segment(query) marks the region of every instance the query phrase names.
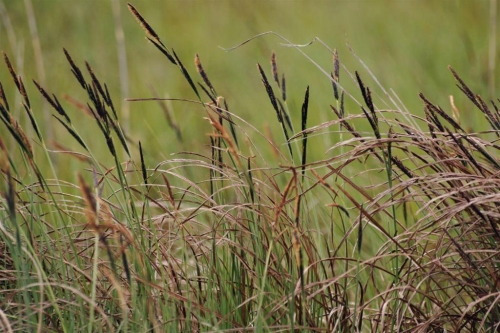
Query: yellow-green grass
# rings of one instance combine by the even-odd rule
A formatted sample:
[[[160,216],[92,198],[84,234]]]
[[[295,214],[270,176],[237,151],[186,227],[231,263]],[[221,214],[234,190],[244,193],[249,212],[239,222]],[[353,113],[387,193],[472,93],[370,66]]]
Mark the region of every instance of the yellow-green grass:
[[[194,70],[193,59],[197,51],[220,95],[225,97],[233,111],[261,129],[267,123],[274,129],[279,129],[270,118],[272,114],[266,97],[262,96],[258,73],[255,69],[257,61],[266,67],[272,50],[276,50],[281,69],[286,73],[290,108],[293,113],[299,113],[302,95],[306,85],[311,85],[311,108],[309,124],[314,125],[329,119],[330,112],[325,106],[332,102],[330,84],[323,74],[295,50],[281,46],[282,41],[272,36],[261,38],[231,53],[223,52],[218,46],[230,47],[256,34],[267,31],[280,33],[296,44],[304,44],[319,36],[329,47],[338,49],[342,63],[353,71],[363,69],[347,48],[346,41],[372,70],[384,87],[394,89],[412,113],[421,111],[418,91],[430,96],[440,105],[449,105],[448,95],[454,94],[459,109],[464,100],[458,95],[446,70],[448,64],[467,76],[473,88],[488,94],[489,1],[449,1],[436,3],[431,1],[317,1],[313,3],[284,1],[242,1],[180,2],[170,1],[137,4],[146,17],[154,23],[155,28],[169,46],[174,48],[190,70]],[[64,46],[80,63],[87,60],[108,85],[119,107],[124,104],[123,98],[151,96],[150,85],[162,96],[179,97],[193,99],[194,95],[175,69],[166,65],[161,55],[145,42],[132,17],[125,12],[125,1],[119,1],[124,34],[130,87],[128,96],[121,96],[119,71],[112,1],[92,1],[83,3],[70,1],[32,1],[44,63],[48,91],[59,91],[62,86],[65,92],[77,98],[82,97],[68,72],[62,50]],[[131,135],[148,143],[148,156],[153,151],[164,157],[180,150],[171,131],[165,130],[162,113],[155,103],[130,104]],[[24,1],[3,1],[14,28],[17,50],[10,43],[5,26],[1,25],[0,49],[8,53],[22,71],[39,80]],[[208,129],[196,107],[185,103],[173,103],[173,112],[189,142],[199,143]],[[332,56],[317,43],[303,50],[328,72],[332,70]],[[355,87],[344,72],[342,79],[347,88]],[[66,138],[54,122],[55,138]],[[2,70],[0,78],[5,82],[7,72]],[[27,90],[34,91],[33,85],[28,83]],[[40,99],[34,99],[34,105],[39,105]],[[325,153],[322,146],[318,154]]]

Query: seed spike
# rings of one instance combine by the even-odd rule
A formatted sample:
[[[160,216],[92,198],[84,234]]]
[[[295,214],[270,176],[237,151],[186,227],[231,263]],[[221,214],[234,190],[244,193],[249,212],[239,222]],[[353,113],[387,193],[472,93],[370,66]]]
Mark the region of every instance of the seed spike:
[[[151,37],[164,47],[166,46],[161,42],[161,41],[158,35],[140,14],[136,9],[136,8],[129,3],[127,3],[127,6],[129,10],[149,36]]]
[[[333,58],[334,70],[332,74],[331,72],[332,83],[334,92],[334,96],[337,101],[339,100],[338,87],[340,68],[339,62],[338,53],[337,49],[334,50]]]
[[[198,52],[197,54],[196,52],[195,59],[195,65],[197,69],[198,72],[207,86],[209,87],[215,97],[217,95],[214,88],[211,83],[201,63]]]
[[[85,80],[83,75],[80,70],[75,64],[67,50],[64,48],[63,47],[63,51],[70,65],[72,72],[82,87],[82,88],[87,89]]]
[[[4,57],[4,60],[7,66],[13,80],[19,92],[20,91],[21,91],[20,85],[18,80],[18,76],[17,76],[15,71],[6,53],[4,52],[2,52]]]
[[[273,77],[278,86],[279,87],[280,87],[280,83],[279,78],[277,64],[275,51],[272,51],[271,58],[271,62]]]

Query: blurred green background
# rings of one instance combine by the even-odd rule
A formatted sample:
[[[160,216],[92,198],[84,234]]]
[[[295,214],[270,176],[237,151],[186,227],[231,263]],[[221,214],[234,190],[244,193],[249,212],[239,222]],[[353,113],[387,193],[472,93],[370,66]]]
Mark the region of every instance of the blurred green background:
[[[353,73],[357,70],[378,95],[382,93],[345,44],[348,43],[386,89],[392,88],[411,112],[417,114],[423,112],[418,93],[422,92],[431,100],[450,110],[449,95],[453,95],[463,118],[462,123],[475,130],[481,123],[470,115],[473,107],[461,96],[447,67],[451,65],[475,92],[490,100],[496,87],[490,81],[490,40],[496,38],[490,17],[492,2],[487,0],[409,1],[320,1],[137,1],[131,2],[157,32],[165,44],[175,50],[193,77],[200,81],[193,63],[195,53],[199,53],[203,65],[218,93],[226,98],[231,111],[247,120],[260,130],[269,125],[277,142],[284,142],[273,110],[260,80],[256,64],[261,63],[271,80],[270,57],[272,50],[276,51],[279,71],[286,74],[289,100],[288,105],[297,130],[300,123],[300,110],[306,85],[311,86],[309,127],[336,118],[329,108],[334,101],[331,85],[327,77],[295,49],[280,45],[283,41],[272,35],[261,37],[231,52],[225,52],[218,47],[231,47],[258,33],[273,31],[298,44],[305,44],[318,37],[331,48],[338,48],[341,63]],[[125,1],[104,0],[71,1],[65,0],[1,0],[0,49],[6,52],[26,83],[35,114],[43,123],[43,108],[53,113],[42,101],[30,79],[36,79],[49,91],[60,97],[67,94],[78,100],[87,101],[70,70],[62,51],[65,47],[79,66],[88,61],[101,81],[107,83],[116,105],[123,110],[121,116],[123,125],[134,140],[141,140],[150,159],[153,155],[163,158],[174,152],[196,149],[209,143],[206,133],[210,132],[202,107],[189,103],[175,102],[171,104],[173,114],[181,129],[185,142],[179,143],[168,126],[162,111],[155,102],[128,103],[123,100],[128,97],[152,97],[151,86],[161,97],[196,98],[179,71],[144,38],[144,33],[128,10]],[[63,103],[82,135],[91,143],[97,130],[93,121],[68,103]],[[318,42],[301,49],[329,73],[333,69],[332,54]],[[6,67],[3,63],[0,67],[0,78],[11,104],[17,106],[17,117],[27,124]],[[45,127],[48,136],[73,148],[78,147],[59,124],[52,119]],[[127,74],[121,69],[116,31],[123,30]],[[361,100],[355,84],[343,68],[339,82]],[[331,141],[323,140],[324,146],[318,146],[316,154],[322,157]],[[359,113],[359,107],[351,102],[345,111],[350,114]],[[41,54],[37,50],[34,34],[38,35]],[[102,143],[100,135],[94,148],[98,150]],[[375,100],[379,108],[387,107],[380,101]],[[103,147],[103,158],[111,158]],[[497,77],[499,72],[495,67],[492,78]]]

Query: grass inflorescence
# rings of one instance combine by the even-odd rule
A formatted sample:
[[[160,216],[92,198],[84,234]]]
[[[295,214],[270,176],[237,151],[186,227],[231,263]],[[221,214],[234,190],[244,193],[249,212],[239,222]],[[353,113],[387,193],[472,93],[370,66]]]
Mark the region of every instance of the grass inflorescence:
[[[136,142],[123,129],[107,86],[87,61],[83,72],[67,49],[63,51],[69,68],[86,97],[86,102],[62,95],[74,108],[92,118],[97,130],[91,142],[79,133],[80,124],[71,121],[72,112],[36,80],[35,88],[54,110],[54,117],[80,148],[63,152],[77,164],[74,181],[58,179],[58,169],[65,166],[54,162],[52,146],[63,149],[63,144],[46,142],[23,81],[4,54],[5,65],[20,96],[32,129],[23,128],[10,111],[9,97],[0,83],[0,118],[5,129],[0,139],[0,170],[2,177],[0,216],[0,326],[3,331],[106,332],[365,332],[495,332],[500,324],[498,197],[500,180],[499,138],[500,120],[499,101],[486,102],[450,67],[460,90],[491,126],[478,133],[469,131],[462,125],[461,116],[474,110],[459,110],[453,103],[449,112],[421,93],[422,109],[410,114],[391,97],[388,104],[367,83],[361,72],[349,73],[341,63],[337,50],[331,51],[333,70],[324,72],[335,105],[323,105],[332,119],[318,125],[308,126],[310,115],[319,110],[313,102],[314,82],[305,83],[305,96],[287,95],[284,72],[280,75],[277,55],[273,50],[269,69],[257,63],[254,79],[261,81],[270,104],[258,114],[280,124],[283,135],[262,132],[228,107],[230,101],[217,90],[198,54],[194,58],[194,70],[202,81],[198,82],[173,49],[168,46],[134,6],[127,6],[146,33],[147,39],[165,56],[167,65],[177,67],[197,99],[183,102],[202,111],[211,130],[207,137],[205,153],[185,151],[163,161],[153,160],[146,141]],[[171,117],[166,103],[174,99],[159,98],[152,87],[153,98],[134,98],[130,102],[158,101],[179,143],[186,147],[188,134]],[[317,137],[331,135],[334,128],[338,139],[327,148],[323,160],[310,153]],[[342,68],[356,85],[360,91],[345,91],[340,80]],[[93,151],[105,146],[112,159],[111,165],[97,159]],[[15,150],[5,148],[13,141]]]

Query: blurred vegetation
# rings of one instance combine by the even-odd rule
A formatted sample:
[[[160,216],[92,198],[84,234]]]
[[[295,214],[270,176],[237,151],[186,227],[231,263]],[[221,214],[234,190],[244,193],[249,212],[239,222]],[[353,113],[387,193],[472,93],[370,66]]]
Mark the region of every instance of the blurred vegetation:
[[[412,113],[420,113],[423,108],[417,93],[422,92],[438,104],[449,106],[449,94],[457,95],[455,102],[460,110],[464,99],[453,86],[453,80],[447,69],[449,64],[465,77],[473,89],[486,97],[488,92],[489,1],[313,1],[138,1],[134,3],[168,46],[173,47],[191,72],[195,74],[194,64],[189,62],[197,52],[217,91],[226,98],[231,111],[241,116],[261,130],[267,122],[273,130],[279,131],[260,81],[256,63],[260,63],[268,70],[271,51],[276,50],[280,71],[286,73],[290,112],[298,116],[306,84],[311,86],[311,105],[309,125],[313,126],[334,117],[325,106],[334,102],[331,85],[327,78],[295,49],[282,46],[282,40],[270,35],[259,38],[232,52],[225,52],[218,47],[231,47],[257,34],[273,30],[297,44],[305,44],[318,37],[330,47],[338,49],[342,64],[352,71],[363,71],[362,66],[348,49],[347,42],[366,64],[384,87],[393,89]],[[113,1],[27,1],[3,1],[0,29],[0,48],[10,56],[18,73],[26,77],[28,93],[36,89],[29,81],[34,78],[52,92],[65,93],[79,100],[83,98],[65,60],[62,48],[66,48],[78,63],[89,62],[98,76],[106,83],[117,106],[130,108],[130,120],[122,113],[122,121],[133,139],[145,142],[146,155],[154,151],[164,157],[184,149],[176,141],[173,131],[168,129],[161,110],[155,102],[125,104],[125,97],[152,97],[151,86],[160,96],[193,99],[194,95],[176,68],[168,65],[162,55],[144,39],[143,33],[127,10],[125,1],[117,1],[125,40],[129,90],[127,96],[122,96],[120,71],[115,30],[117,22],[113,12]],[[200,118],[204,115],[196,105],[176,102],[171,105],[187,144],[209,142],[205,135],[209,128]],[[27,7],[32,4],[41,50],[46,83],[41,80],[32,41]],[[317,42],[302,50],[329,73],[332,69],[332,58],[329,52]],[[56,140],[66,143],[67,135],[53,119],[51,126]],[[75,111],[73,117],[87,121],[89,126],[84,136],[90,138],[95,130],[92,121]],[[340,82],[349,90],[356,86],[342,69]],[[32,100],[34,110],[41,110],[42,97]],[[3,83],[9,80],[7,71],[2,66],[0,78]],[[361,112],[354,104],[345,111],[350,114]],[[466,126],[475,127],[474,119],[467,119]],[[323,154],[327,147],[323,147],[317,154]],[[13,93],[7,86],[7,95]]]

